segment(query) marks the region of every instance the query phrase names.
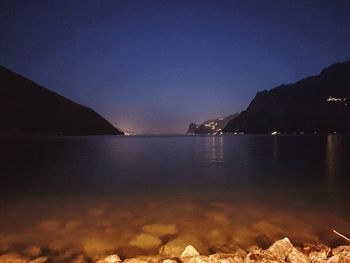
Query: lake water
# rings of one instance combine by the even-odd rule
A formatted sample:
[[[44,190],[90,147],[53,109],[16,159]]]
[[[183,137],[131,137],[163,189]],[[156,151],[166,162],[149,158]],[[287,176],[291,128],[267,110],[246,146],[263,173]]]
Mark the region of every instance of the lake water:
[[[0,138],[0,252],[19,251],[30,245],[40,246],[49,254],[56,255],[57,261],[81,253],[91,256],[115,252],[124,257],[129,257],[144,254],[157,254],[160,247],[168,242],[191,243],[202,253],[207,254],[218,248],[234,244],[246,249],[252,245],[266,246],[274,240],[287,235],[295,245],[322,242],[333,246],[346,242],[332,232],[333,229],[350,236],[350,137],[341,135],[305,136],[141,136],[129,137],[108,136],[94,137],[22,138]],[[168,224],[168,230],[161,234],[145,230],[149,224]]]

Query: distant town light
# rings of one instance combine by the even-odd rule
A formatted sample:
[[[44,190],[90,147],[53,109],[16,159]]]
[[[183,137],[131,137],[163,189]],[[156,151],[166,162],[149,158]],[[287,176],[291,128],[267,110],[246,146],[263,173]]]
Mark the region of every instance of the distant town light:
[[[333,102],[346,101],[347,100],[347,96],[346,98],[338,98],[330,96],[329,96],[326,101],[329,102]]]

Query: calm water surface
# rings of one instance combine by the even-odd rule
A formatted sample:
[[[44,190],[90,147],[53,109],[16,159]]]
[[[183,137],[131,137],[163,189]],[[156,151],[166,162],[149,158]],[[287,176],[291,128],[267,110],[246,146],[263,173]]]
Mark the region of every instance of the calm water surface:
[[[0,138],[0,252],[20,250],[29,245],[37,245],[55,252],[69,251],[91,255],[116,252],[125,257],[141,254],[156,254],[160,246],[174,239],[193,244],[203,253],[209,253],[216,247],[234,243],[244,248],[256,244],[263,246],[275,239],[288,235],[295,244],[301,245],[310,242],[322,242],[332,245],[345,243],[330,231],[334,229],[350,236],[350,136],[330,135],[325,136],[211,136],[118,137],[114,136],[90,137],[30,138]],[[137,236],[144,232],[143,227],[149,224],[174,224],[178,232],[170,235],[157,237],[160,242],[145,240],[137,241]]]

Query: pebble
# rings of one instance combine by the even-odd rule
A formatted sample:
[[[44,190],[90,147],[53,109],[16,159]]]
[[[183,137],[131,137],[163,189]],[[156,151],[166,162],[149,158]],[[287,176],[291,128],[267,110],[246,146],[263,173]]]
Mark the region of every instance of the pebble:
[[[118,255],[111,255],[104,257],[97,261],[96,263],[117,263],[122,262],[122,261]]]
[[[201,255],[198,252],[193,246],[189,245],[188,245],[181,254],[180,258],[184,258],[197,256]]]
[[[290,263],[309,263],[310,261],[308,257],[304,254],[295,248],[293,247],[287,257],[287,262]]]

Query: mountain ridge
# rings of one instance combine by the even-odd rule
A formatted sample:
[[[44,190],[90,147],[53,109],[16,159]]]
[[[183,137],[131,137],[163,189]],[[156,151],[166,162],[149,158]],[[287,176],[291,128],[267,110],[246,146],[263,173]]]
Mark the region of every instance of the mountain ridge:
[[[15,131],[19,133],[32,134],[48,134],[71,135],[122,135],[123,133],[116,128],[99,114],[90,108],[75,102],[63,96],[40,85],[29,79],[18,74],[3,66],[0,66],[0,117],[2,121],[0,124],[0,132],[5,133],[9,131]]]
[[[286,84],[280,85],[270,90],[265,90],[258,92],[249,105],[239,116],[230,122],[224,127],[223,132],[240,132],[256,134],[260,133],[263,134],[270,133],[275,131],[289,133],[301,132],[312,133],[350,132],[350,112],[349,108],[350,86],[350,61],[335,63],[321,71],[319,75],[307,77],[291,84]]]

